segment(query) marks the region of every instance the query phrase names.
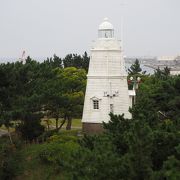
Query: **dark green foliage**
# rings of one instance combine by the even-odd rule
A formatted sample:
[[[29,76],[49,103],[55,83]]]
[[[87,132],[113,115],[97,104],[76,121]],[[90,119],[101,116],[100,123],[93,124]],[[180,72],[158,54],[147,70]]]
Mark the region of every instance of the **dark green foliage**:
[[[53,70],[54,74],[54,78],[48,80],[43,88],[44,92],[43,93],[43,103],[44,109],[47,113],[47,115],[56,119],[56,129],[60,128],[60,126],[58,126],[58,121],[60,117],[64,118],[65,121],[66,119],[69,123],[70,129],[71,125],[71,122],[72,118],[80,118],[82,113],[84,99],[84,95],[86,79],[86,74],[85,70],[81,69],[77,69],[74,67],[70,67],[63,69],[57,68]]]
[[[163,174],[164,178],[167,178],[169,180],[175,180],[173,179],[177,180],[180,179],[180,160],[177,159],[173,156],[168,157],[168,160],[164,163],[163,170]]]
[[[82,56],[75,54],[69,54],[63,59],[63,63],[65,68],[68,67],[74,67],[84,69],[85,69],[87,73],[89,65],[89,63],[90,59],[87,54],[86,51],[83,56]]]
[[[12,112],[7,111],[3,111],[1,108],[0,117],[0,126],[3,125],[5,125],[5,127],[11,127],[12,125],[12,121],[11,123],[12,117]]]
[[[16,131],[19,131],[23,138],[31,140],[37,137],[42,134],[44,129],[41,125],[41,119],[45,116],[48,118],[55,118],[57,121],[57,129],[62,127],[58,125],[59,118],[63,118],[68,121],[68,125],[67,129],[71,129],[71,122],[73,117],[77,118],[81,117],[83,106],[84,95],[86,79],[86,71],[83,69],[77,69],[74,67],[62,68],[62,60],[54,54],[53,58],[49,58],[45,61],[43,63],[39,63],[33,60],[29,57],[27,57],[25,65],[21,62],[10,63],[4,64],[0,64],[0,108],[0,126],[3,125],[9,130],[12,125],[12,120],[18,122],[18,126],[16,127]],[[86,52],[82,57],[78,55],[76,58],[78,63],[79,56],[83,62],[88,62],[88,57]],[[84,68],[85,65],[81,61],[82,67],[78,66],[78,68]]]
[[[135,120],[132,124],[131,131],[129,131],[127,136],[128,142],[129,151],[128,149],[129,163],[129,165],[131,169],[132,177],[132,179],[142,180],[145,179],[150,179],[150,178],[152,175],[152,171],[151,154],[152,150],[153,134],[151,129],[142,119],[138,120]]]
[[[151,160],[152,144],[153,136],[151,128],[148,125],[143,119],[137,120],[138,119],[130,120],[126,119],[125,120],[123,116],[112,115],[111,113],[111,120],[108,124],[104,124],[104,125],[107,130],[107,135],[111,137],[110,138],[115,146],[118,156],[125,160],[127,168],[129,169],[129,175],[130,179],[149,179],[152,175],[152,165]],[[126,179],[125,175],[122,179]]]
[[[130,110],[132,114],[132,119],[127,119],[122,115],[116,115],[110,114],[111,119],[109,123],[104,123],[105,132],[101,135],[91,136],[77,137],[77,132],[73,134],[68,135],[63,132],[58,133],[59,127],[55,130],[43,133],[43,128],[40,124],[40,120],[43,116],[59,118],[63,118],[70,123],[73,117],[80,117],[82,112],[84,94],[86,79],[86,74],[84,70],[68,66],[74,65],[82,69],[81,56],[72,55],[66,57],[67,68],[61,68],[61,59],[56,56],[42,63],[38,63],[28,58],[26,64],[18,63],[12,63],[0,65],[1,84],[0,89],[0,114],[1,119],[0,123],[8,127],[12,124],[10,119],[18,120],[17,130],[22,133],[24,139],[32,140],[38,138],[42,142],[47,141],[40,145],[36,145],[37,149],[34,152],[33,158],[37,160],[40,165],[51,169],[46,177],[53,180],[56,175],[59,179],[90,180],[115,180],[119,179],[126,180],[147,180],[152,179],[163,180],[180,179],[180,91],[180,76],[169,76],[169,71],[167,68],[163,71],[157,70],[156,75],[148,76],[142,75],[142,82],[137,90],[136,103]],[[6,149],[1,145],[0,154],[0,159],[1,163],[0,176],[1,179],[11,179],[20,173],[19,166],[15,166],[17,162],[22,160],[14,148],[16,146],[9,145]],[[141,73],[139,64],[136,62],[132,69],[136,75]]]
[[[82,147],[80,151],[75,154],[74,157],[75,161],[71,167],[70,171],[72,174],[73,179],[97,179],[101,180],[106,179],[119,179],[117,178],[122,176],[120,175],[127,172],[127,171],[124,167],[123,169],[123,164],[121,164],[121,160],[113,150],[112,148],[113,146],[107,141],[100,137],[96,139],[94,148],[91,150],[87,148]],[[123,171],[125,170],[126,172]]]
[[[164,162],[162,170],[157,175],[157,176],[159,179],[162,178],[170,180],[173,180],[180,179],[180,146],[179,144],[176,148],[175,146],[176,152],[176,154],[168,157],[168,159]]]
[[[35,118],[31,119],[33,118],[30,118],[26,119],[23,123],[19,124],[16,128],[16,132],[17,130],[21,135],[23,139],[32,141],[33,140],[40,136],[44,131],[44,125],[43,127],[40,123],[40,120]]]
[[[160,79],[164,80],[162,79],[166,80],[170,74],[170,68],[166,67],[162,70],[160,70],[159,66],[158,69],[155,70],[154,74],[156,78]]]
[[[95,148],[95,144],[97,137],[98,136],[93,135],[95,136],[89,136],[85,134],[83,138],[84,139],[82,139],[79,141],[80,145],[88,149],[93,150]]]
[[[139,90],[137,99],[136,104],[132,110],[133,116],[134,119],[142,118],[146,121],[152,130],[153,137],[152,141],[153,145],[152,147],[151,154],[152,167],[154,171],[153,175],[158,174],[162,177],[161,173],[161,169],[162,169],[167,159],[172,156],[176,156],[176,151],[175,147],[180,143],[180,133],[179,135],[180,127],[180,119],[179,102],[180,92],[178,88],[177,83],[179,81],[180,77],[176,76],[172,77],[167,75],[166,78],[161,78],[156,76],[149,77],[146,81],[144,81],[141,85]]]
[[[112,113],[110,114],[111,120],[108,124],[106,124],[104,122],[104,127],[107,131],[106,132],[111,139],[113,143],[116,147],[116,151],[121,155],[123,155],[127,152],[128,148],[128,143],[126,138],[127,134],[128,130],[129,132],[130,126],[132,121],[124,118],[124,115],[113,115]]]
[[[19,175],[22,171],[21,167],[19,166],[19,162],[21,159],[21,155],[16,150],[15,145],[13,145],[7,142],[7,138],[1,138],[0,143],[0,179],[3,180],[10,180],[14,178],[15,176]]]
[[[63,63],[62,59],[57,56],[54,54],[54,56],[50,58],[46,58],[48,59],[44,61],[44,64],[50,67],[51,69],[59,67],[60,68],[62,68],[62,63]]]
[[[175,148],[176,146],[179,142],[179,136],[173,133],[174,132],[169,132],[157,130],[157,131],[154,132],[153,150],[152,153],[152,159],[154,170],[159,170],[161,169],[164,162],[167,158],[169,156],[173,154],[175,154]]]
[[[141,73],[142,71],[141,67],[140,66],[139,60],[137,58],[134,63],[135,64],[132,64],[128,70],[128,74],[131,75],[137,75]],[[145,72],[142,73],[145,74]]]
[[[74,151],[77,151],[78,147],[79,148],[78,144],[70,140],[69,142],[66,138],[66,142],[60,143],[62,142],[58,141],[51,142],[42,146],[40,151],[38,155],[41,161],[45,163],[49,163],[57,166],[57,170],[59,165],[59,168],[62,168],[67,166],[67,162],[68,163],[73,160],[71,156]]]

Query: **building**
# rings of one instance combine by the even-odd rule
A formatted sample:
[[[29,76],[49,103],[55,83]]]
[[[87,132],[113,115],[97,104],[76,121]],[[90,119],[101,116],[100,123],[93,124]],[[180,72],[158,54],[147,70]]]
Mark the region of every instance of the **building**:
[[[177,56],[159,56],[161,57],[157,57],[157,61],[171,61],[175,60]]]
[[[100,25],[98,31],[98,38],[93,45],[91,52],[90,62],[89,67],[89,71],[87,77],[87,84],[85,98],[82,121],[83,125],[83,131],[87,133],[95,133],[103,130],[102,125],[102,121],[107,122],[110,120],[109,113],[111,112],[115,114],[124,114],[126,118],[131,118],[131,115],[128,110],[131,103],[132,99],[134,93],[130,92],[130,97],[129,94],[127,82],[127,74],[125,70],[125,66],[121,47],[120,46],[120,42],[114,38],[114,29],[112,24],[111,24],[106,17]]]
[[[180,75],[180,67],[173,67],[175,68],[170,68],[170,75]]]

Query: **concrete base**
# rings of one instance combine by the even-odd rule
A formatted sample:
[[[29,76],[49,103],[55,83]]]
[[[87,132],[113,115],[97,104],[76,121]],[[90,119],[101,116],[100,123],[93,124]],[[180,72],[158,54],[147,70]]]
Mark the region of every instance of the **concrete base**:
[[[99,134],[103,132],[104,130],[103,125],[100,123],[82,123],[82,129],[85,134]]]

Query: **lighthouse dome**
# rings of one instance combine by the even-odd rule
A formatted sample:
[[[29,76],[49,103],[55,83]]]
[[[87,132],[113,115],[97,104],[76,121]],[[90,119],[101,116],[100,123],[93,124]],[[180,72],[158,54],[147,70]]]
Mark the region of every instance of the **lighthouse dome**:
[[[102,38],[105,39],[103,38],[107,39],[115,37],[114,36],[114,30],[113,25],[109,22],[108,18],[104,18],[103,22],[99,25],[98,33],[98,37],[102,39]]]
[[[109,22],[108,18],[104,18],[103,22],[99,25],[99,30],[113,30],[114,29],[112,24]]]

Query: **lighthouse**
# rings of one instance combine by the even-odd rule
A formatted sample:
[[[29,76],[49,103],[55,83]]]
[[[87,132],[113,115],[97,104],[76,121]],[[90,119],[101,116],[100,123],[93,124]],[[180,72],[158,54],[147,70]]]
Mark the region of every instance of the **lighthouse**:
[[[86,133],[97,133],[103,131],[102,122],[109,122],[110,118],[109,113],[117,114],[124,114],[125,118],[131,118],[131,114],[129,112],[129,108],[131,105],[131,98],[129,95],[127,80],[127,74],[125,70],[125,65],[123,57],[122,50],[120,43],[114,36],[114,29],[113,25],[109,22],[108,18],[104,18],[103,22],[99,25],[98,34],[98,38],[93,44],[91,51],[90,61],[89,68],[87,76],[87,82],[84,105],[82,121],[83,131]]]

